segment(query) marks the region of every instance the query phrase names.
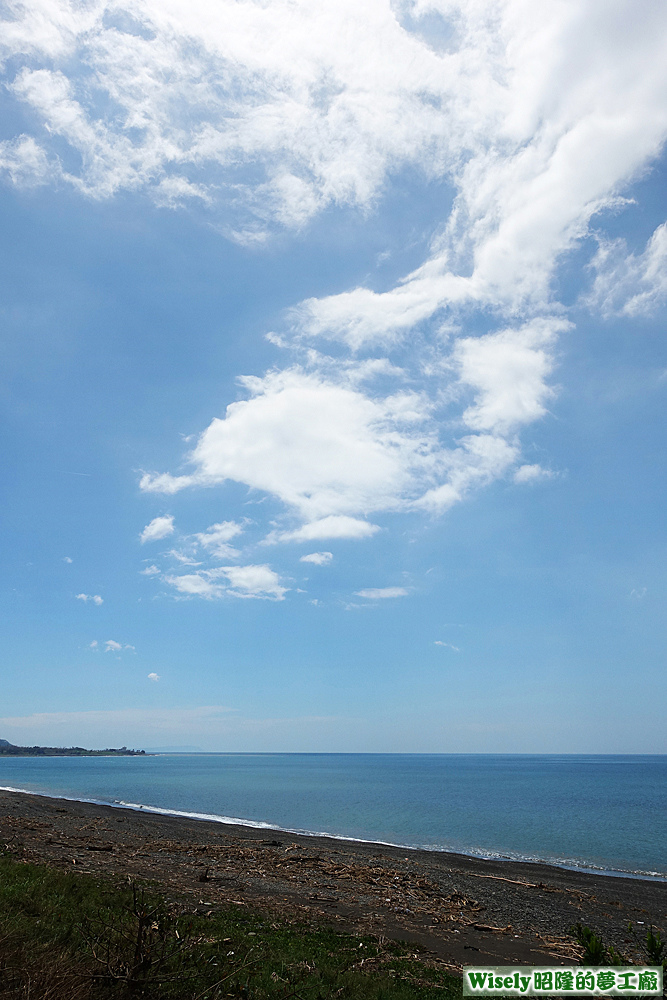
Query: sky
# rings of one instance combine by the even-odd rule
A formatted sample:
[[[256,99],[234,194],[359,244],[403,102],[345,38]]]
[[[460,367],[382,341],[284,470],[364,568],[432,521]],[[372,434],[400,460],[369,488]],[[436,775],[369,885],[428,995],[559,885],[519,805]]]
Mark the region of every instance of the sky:
[[[666,486],[667,304],[667,6],[660,0],[257,0],[5,0],[0,6],[0,273],[2,452],[0,736],[18,744],[200,748],[219,751],[554,753],[665,753]]]

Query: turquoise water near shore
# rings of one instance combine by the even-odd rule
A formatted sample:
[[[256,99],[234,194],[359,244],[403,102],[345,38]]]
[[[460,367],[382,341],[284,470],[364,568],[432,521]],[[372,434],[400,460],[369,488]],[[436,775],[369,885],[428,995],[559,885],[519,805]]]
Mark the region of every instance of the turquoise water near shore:
[[[316,833],[487,857],[540,861],[581,869],[667,878],[667,756],[519,755],[287,754],[162,754],[157,756],[106,758],[0,758],[0,786],[52,795],[239,822],[296,832]]]

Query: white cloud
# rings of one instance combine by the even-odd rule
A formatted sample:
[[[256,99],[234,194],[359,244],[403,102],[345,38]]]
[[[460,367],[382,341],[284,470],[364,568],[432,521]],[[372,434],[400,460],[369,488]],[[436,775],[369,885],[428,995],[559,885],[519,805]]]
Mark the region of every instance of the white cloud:
[[[155,576],[160,574],[160,569],[153,564],[152,564],[139,571],[141,575],[151,576]]]
[[[628,253],[626,240],[620,239],[610,241],[600,240],[598,251],[591,265],[596,274],[592,289],[583,301],[592,309],[599,309],[606,318],[616,315],[631,317],[651,315],[661,305],[667,301],[667,223],[663,223],[654,231],[643,252],[637,255]]]
[[[140,537],[141,544],[162,539],[174,533],[174,517],[171,515],[165,515],[154,518],[142,531]]]
[[[180,593],[189,596],[197,596],[210,600],[230,596],[244,598],[256,598],[282,601],[288,588],[283,586],[278,575],[268,565],[222,566],[212,570],[201,570],[196,573],[177,575],[168,575],[163,579]]]
[[[511,329],[475,338],[469,337],[459,339],[454,347],[453,360],[458,367],[461,385],[470,386],[476,393],[475,402],[463,412],[462,419],[470,429],[507,435],[523,424],[532,422],[545,415],[545,401],[553,396],[555,392],[545,383],[553,363],[548,351],[555,338],[555,332],[568,326],[564,321],[535,320],[518,330]]]
[[[197,573],[177,575],[168,575],[164,578],[166,583],[175,588],[178,592],[188,596],[198,596],[209,600],[223,597],[227,591],[225,587],[213,581],[207,571],[201,571]]]
[[[72,564],[74,562],[73,561],[70,557],[66,556],[64,558],[63,556],[63,561],[68,564]]]
[[[154,672],[150,672],[147,676],[148,679],[153,682],[158,682],[160,679],[160,675]]]
[[[271,224],[298,226],[329,204],[372,205],[388,172],[416,163],[427,177],[450,175],[460,194],[445,236],[457,258],[474,263],[471,293],[521,295],[545,288],[552,260],[581,230],[593,209],[657,150],[665,129],[664,8],[656,2],[632,18],[624,3],[569,5],[549,0],[537,8],[530,0],[426,0],[410,6],[370,0],[361,7],[350,0],[269,4],[140,0],[73,7],[64,0],[34,0],[30,5],[13,4],[12,17],[2,23],[2,48],[10,67],[24,65],[7,83],[35,121],[44,123],[37,138],[21,135],[7,156],[19,182],[24,173],[44,181],[54,174],[92,197],[107,197],[121,189],[149,191],[159,204],[228,199],[241,213],[228,219],[244,242],[261,241]],[[429,17],[451,41],[443,47],[429,33]],[[64,142],[75,154],[64,168],[57,158]],[[252,179],[239,180],[238,163],[252,166]]]
[[[415,502],[415,506],[436,513],[442,513],[454,504],[464,499],[471,489],[482,486],[504,475],[516,462],[520,453],[517,443],[492,434],[476,434],[460,439],[459,446],[447,455],[447,477],[444,483],[430,489]]]
[[[89,645],[90,649],[94,650],[98,648],[99,644],[97,640],[93,640]]]
[[[319,552],[314,552],[300,557],[300,561],[306,563],[311,563],[320,566],[325,565],[331,561],[333,557],[332,553],[328,551],[323,551]]]
[[[216,560],[237,558],[240,554],[239,550],[230,544],[231,540],[244,532],[246,522],[223,521],[209,526],[205,531],[179,537],[180,548],[171,550],[166,554],[182,566],[195,567],[202,566],[207,559],[212,558]],[[140,572],[146,575],[157,575],[161,572],[156,566],[152,565]]]
[[[192,477],[186,476],[179,476],[175,477],[168,474],[156,475],[145,473],[140,480],[140,485],[141,489],[149,492],[155,492],[169,494],[173,494],[192,484]]]
[[[542,415],[551,391],[544,380],[551,367],[546,348],[561,321],[535,321],[518,329],[459,341],[439,368],[448,372],[455,394],[474,390],[474,402],[463,413],[462,422],[479,433],[465,435],[448,448],[439,439],[440,428],[434,415],[436,403],[423,394],[404,392],[374,397],[351,385],[347,365],[336,373],[331,359],[316,356],[317,369],[308,373],[299,367],[243,380],[251,398],[228,405],[225,419],[214,418],[188,457],[194,471],[171,482],[169,475],[144,476],[140,485],[147,490],[222,483],[227,477],[276,496],[304,523],[294,529],[273,529],[264,540],[269,544],[339,538],[367,539],[380,529],[362,516],[371,511],[443,510],[464,498],[469,491],[505,474],[521,455],[514,433],[517,427]]]
[[[653,3],[634,18],[625,3],[571,5],[551,0],[537,6],[530,0],[426,0],[410,5],[371,0],[360,7],[351,0],[270,4],[141,0],[73,7],[65,0],[35,0],[29,5],[14,4],[1,33],[9,89],[25,107],[38,137],[23,134],[3,145],[3,163],[16,183],[28,176],[44,181],[53,176],[92,197],[107,197],[122,189],[149,191],[160,205],[195,201],[220,205],[229,226],[245,243],[260,243],[274,225],[298,226],[330,204],[373,205],[389,174],[414,163],[426,178],[448,178],[456,193],[455,207],[442,226],[432,257],[391,291],[379,295],[365,289],[303,304],[303,329],[340,336],[352,344],[406,330],[446,304],[472,300],[492,305],[545,304],[556,259],[585,232],[592,214],[615,200],[621,187],[659,151],[667,129],[667,78],[662,49],[667,17],[663,4]],[[429,19],[449,41],[443,48],[429,28]],[[58,158],[65,143],[73,154],[66,169]]]
[[[182,476],[171,482],[168,476],[144,477],[140,483],[144,491],[198,484],[209,485],[231,479],[275,495],[309,522],[335,515],[353,516],[361,510],[393,509],[401,506],[404,496],[412,489],[411,468],[427,466],[432,441],[416,423],[427,415],[417,411],[427,403],[412,397],[412,411],[405,406],[405,397],[370,398],[359,391],[294,367],[282,372],[270,372],[263,378],[247,378],[242,380],[252,397],[229,405],[224,419],[215,418],[201,435],[189,458],[196,471],[190,476]]]
[[[443,307],[477,303],[502,311],[542,311],[551,309],[551,279],[560,256],[587,232],[591,215],[618,202],[618,193],[660,149],[667,133],[667,69],[658,53],[667,27],[667,10],[654,5],[638,25],[625,4],[572,6],[553,1],[537,6],[528,0],[452,3],[434,1],[418,5],[421,12],[445,12],[456,19],[459,47],[442,61],[458,80],[444,115],[451,130],[449,152],[458,158],[447,163],[458,196],[430,259],[388,292],[377,293],[365,288],[302,303],[294,318],[303,335],[340,338],[354,348],[371,343],[391,343]]]
[[[16,186],[20,188],[30,188],[40,186],[58,178],[61,173],[57,162],[50,161],[44,149],[31,136],[21,135],[14,139],[0,142],[0,171]]]
[[[443,647],[448,648],[456,652],[460,652],[460,648],[450,643],[439,640],[435,640],[434,644]]]
[[[171,549],[168,554],[170,556],[182,565],[195,566],[201,565],[201,562],[196,560],[191,556],[179,550]]]
[[[450,185],[432,242],[418,266],[386,291],[360,287],[298,303],[273,342],[301,353],[315,338],[340,341],[355,356],[313,360],[243,381],[249,397],[233,403],[202,432],[189,456],[189,473],[144,475],[142,490],[165,493],[232,480],[278,499],[297,523],[292,530],[271,530],[266,542],[368,537],[379,529],[367,519],[385,511],[443,511],[493,479],[512,474],[518,483],[538,478],[534,466],[522,464],[520,430],[545,415],[554,394],[552,378],[557,336],[565,327],[553,280],[560,262],[655,156],[667,137],[667,63],[663,55],[667,6],[649,2],[638,17],[623,1],[574,4],[553,0],[427,0],[393,3],[388,0],[279,0],[269,3],[194,0],[99,0],[75,7],[66,0],[33,0],[13,8],[0,33],[7,88],[26,112],[27,132],[0,145],[0,166],[16,185],[56,180],[96,199],[124,190],[146,193],[162,206],[198,202],[230,236],[256,248],[282,226],[299,227],[329,206],[353,205],[370,211],[402,169],[417,167],[421,177]],[[667,298],[667,228],[660,226],[641,254],[601,238],[589,304],[607,315],[644,316]],[[191,538],[183,553],[183,565],[196,566],[193,550],[221,559],[237,558],[225,521]],[[202,570],[177,577],[177,589],[214,597],[228,587]],[[358,359],[355,352],[408,346],[412,361],[403,372],[387,357]],[[146,525],[142,543],[173,533],[173,518],[161,517]],[[365,384],[372,374],[403,379],[391,396]],[[486,333],[473,337],[475,310],[483,311]]]
[[[270,597],[278,600],[282,600],[287,589],[281,585],[279,576],[266,565],[246,565],[248,566],[222,567],[221,571],[227,578],[232,588],[237,592],[237,596]]]
[[[361,539],[371,537],[380,530],[378,526],[363,520],[343,515],[330,515],[324,518],[310,522],[295,530],[280,532],[272,532],[265,540],[270,543],[278,541],[294,541],[298,542],[328,539]]]
[[[135,651],[135,646],[127,644],[124,645],[114,640],[105,640],[105,652],[112,652],[119,653],[126,650]]]
[[[402,597],[408,595],[408,590],[400,587],[387,587],[385,588],[368,588],[355,592],[355,596],[359,596],[363,598],[375,600],[380,599],[388,599]]]
[[[89,595],[84,593],[76,594],[76,598],[85,602],[91,601],[93,603],[98,606],[103,603],[103,598],[99,595]]]
[[[216,558],[233,558],[239,555],[238,550],[228,544],[230,540],[243,532],[243,525],[232,521],[226,521],[211,525],[204,533],[199,533],[194,536],[199,545]]]
[[[519,484],[537,481],[537,480],[552,477],[553,473],[549,470],[543,468],[538,464],[526,464],[519,467],[514,474],[514,481]]]
[[[242,209],[228,221],[243,243],[261,243],[270,224],[300,226],[329,203],[369,205],[395,162],[427,160],[429,173],[441,160],[450,136],[435,105],[451,87],[451,73],[442,70],[441,61],[418,37],[401,29],[389,4],[372,0],[361,9],[350,0],[329,0],[314,7],[308,3],[239,4],[226,0],[216,3],[145,0],[73,8],[64,0],[35,0],[34,4],[13,7],[12,18],[2,23],[3,52],[28,64],[9,83],[14,94],[45,126],[39,137],[52,151],[62,179],[92,197],[107,197],[122,189],[146,189],[159,204],[177,204],[193,199],[211,203],[225,198]],[[33,139],[34,148],[13,155],[21,164],[36,160],[31,170],[44,180],[55,169]],[[79,168],[62,169],[56,154],[64,142],[81,159]],[[255,182],[239,184],[238,162],[254,166]]]

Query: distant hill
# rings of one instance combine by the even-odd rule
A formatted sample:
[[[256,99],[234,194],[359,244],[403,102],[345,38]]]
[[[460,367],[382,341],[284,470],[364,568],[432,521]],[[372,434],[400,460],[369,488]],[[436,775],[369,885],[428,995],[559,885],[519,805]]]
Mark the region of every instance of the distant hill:
[[[125,747],[117,748],[109,748],[102,750],[90,750],[79,747],[44,747],[40,746],[26,747],[13,745],[6,740],[0,738],[0,756],[128,756],[145,755],[145,750],[129,750]]]

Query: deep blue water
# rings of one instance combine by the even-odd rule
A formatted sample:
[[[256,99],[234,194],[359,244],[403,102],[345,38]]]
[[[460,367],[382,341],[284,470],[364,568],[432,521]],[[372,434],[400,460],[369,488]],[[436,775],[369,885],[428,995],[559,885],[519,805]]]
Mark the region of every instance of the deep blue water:
[[[285,830],[318,833],[484,856],[539,860],[565,866],[667,877],[667,756],[275,754],[168,754],[133,758],[0,758],[0,786],[55,795],[268,825]]]

